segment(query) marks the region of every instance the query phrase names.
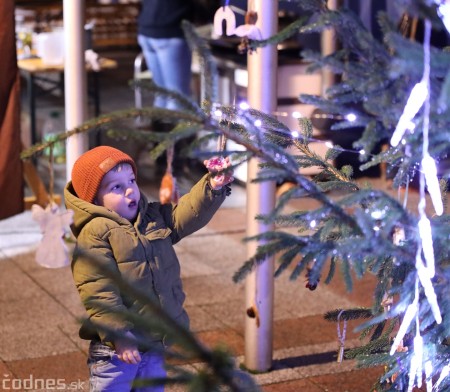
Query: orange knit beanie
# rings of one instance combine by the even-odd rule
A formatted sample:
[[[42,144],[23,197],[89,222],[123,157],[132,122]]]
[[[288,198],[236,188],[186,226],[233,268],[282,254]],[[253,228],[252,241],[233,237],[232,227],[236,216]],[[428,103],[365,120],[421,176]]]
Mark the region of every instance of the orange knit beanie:
[[[135,163],[131,157],[118,149],[108,146],[99,146],[88,151],[79,157],[73,166],[71,175],[73,187],[78,197],[88,202],[93,203],[102,180],[105,174],[120,163],[127,163],[131,165],[135,175],[137,175],[137,171]]]

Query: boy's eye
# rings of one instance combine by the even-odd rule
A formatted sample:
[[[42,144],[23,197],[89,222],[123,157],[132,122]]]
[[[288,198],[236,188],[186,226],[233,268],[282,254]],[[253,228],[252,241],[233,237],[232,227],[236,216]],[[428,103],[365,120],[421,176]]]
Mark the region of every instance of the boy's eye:
[[[114,190],[118,190],[122,187],[121,186],[117,184],[118,185],[115,185],[110,189],[114,191]]]

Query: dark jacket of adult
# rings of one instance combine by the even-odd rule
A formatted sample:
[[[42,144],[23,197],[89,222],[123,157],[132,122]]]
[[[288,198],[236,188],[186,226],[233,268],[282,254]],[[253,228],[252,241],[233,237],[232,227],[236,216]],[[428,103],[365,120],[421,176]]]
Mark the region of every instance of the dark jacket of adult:
[[[164,38],[183,37],[184,35],[181,27],[181,23],[183,19],[191,21],[193,19],[194,9],[191,0],[143,0],[140,14],[138,18],[138,34],[153,38]]]

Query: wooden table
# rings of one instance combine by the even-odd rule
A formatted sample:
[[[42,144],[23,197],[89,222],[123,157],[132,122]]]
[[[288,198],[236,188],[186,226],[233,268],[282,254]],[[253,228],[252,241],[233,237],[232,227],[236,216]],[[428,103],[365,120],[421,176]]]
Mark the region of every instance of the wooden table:
[[[21,73],[27,81],[27,99],[30,118],[30,124],[31,144],[36,144],[38,141],[36,126],[36,80],[44,80],[48,83],[50,83],[52,87],[46,90],[47,93],[58,89],[64,92],[64,65],[46,65],[40,58],[18,59],[18,66]],[[87,62],[86,69],[92,77],[92,84],[88,90],[94,101],[95,109],[95,116],[100,116],[100,89],[99,74],[104,70],[113,69],[117,68],[117,61],[106,58],[100,58],[100,71],[94,71]],[[44,74],[57,73],[59,77],[57,81],[46,78]]]

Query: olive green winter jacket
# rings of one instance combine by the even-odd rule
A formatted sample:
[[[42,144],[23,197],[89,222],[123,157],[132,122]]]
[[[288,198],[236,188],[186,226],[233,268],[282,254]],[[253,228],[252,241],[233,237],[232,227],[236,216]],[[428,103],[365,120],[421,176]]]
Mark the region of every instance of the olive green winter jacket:
[[[164,338],[138,329],[126,314],[130,312],[151,318],[151,313],[146,305],[120,290],[111,275],[105,273],[105,268],[115,275],[119,275],[157,303],[171,316],[181,324],[188,326],[189,320],[183,306],[185,297],[180,276],[180,266],[173,245],[186,236],[198,230],[208,223],[225,199],[226,189],[219,191],[210,191],[207,174],[198,183],[194,185],[189,193],[181,197],[177,205],[162,205],[157,202],[148,202],[142,193],[139,205],[139,213],[134,224],[102,206],[92,204],[78,198],[70,181],[64,191],[66,207],[74,211],[74,221],[71,228],[77,240],[72,262],[73,277],[88,316],[80,329],[80,338],[90,340],[98,340],[111,345],[116,337],[130,330],[141,340],[145,339],[147,349],[157,342],[161,342]],[[94,257],[86,258],[86,252],[90,252]]]

